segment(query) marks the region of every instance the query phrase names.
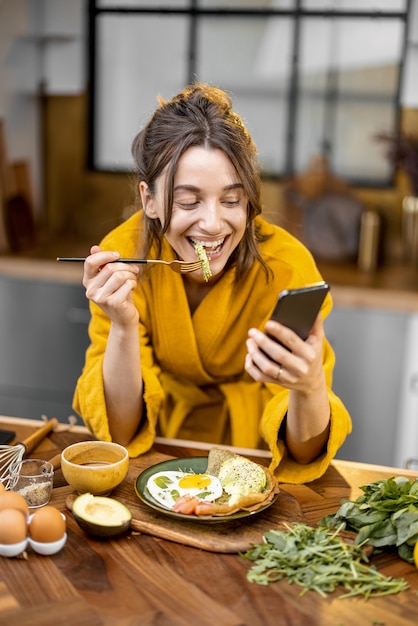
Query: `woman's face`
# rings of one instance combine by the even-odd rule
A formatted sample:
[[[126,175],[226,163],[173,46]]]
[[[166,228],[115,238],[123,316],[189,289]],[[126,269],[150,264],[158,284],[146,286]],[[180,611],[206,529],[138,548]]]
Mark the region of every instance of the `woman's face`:
[[[200,242],[207,253],[213,277],[220,276],[230,256],[244,235],[247,218],[247,199],[241,182],[230,160],[222,150],[197,147],[188,148],[179,160],[174,182],[172,217],[165,236],[179,258],[188,261],[195,261],[197,256],[193,243]],[[159,218],[164,225],[164,201],[165,173],[157,180],[155,196],[151,196],[146,183],[141,183],[141,193],[143,205],[147,216],[152,219]],[[187,276],[199,281],[203,280],[202,272],[198,271]]]

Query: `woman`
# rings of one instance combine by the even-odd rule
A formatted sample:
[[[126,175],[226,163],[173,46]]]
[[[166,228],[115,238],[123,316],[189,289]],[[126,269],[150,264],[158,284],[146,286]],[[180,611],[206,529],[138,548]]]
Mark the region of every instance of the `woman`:
[[[352,428],[348,412],[331,390],[334,355],[324,335],[322,318],[331,311],[331,296],[327,298],[306,342],[285,327],[269,319],[280,291],[322,280],[312,257],[303,245],[284,230],[267,222],[261,217],[260,185],[255,146],[241,119],[232,111],[230,98],[217,88],[195,83],[168,102],[161,102],[146,126],[135,138],[132,149],[138,175],[138,187],[142,209],[108,235],[100,246],[93,246],[85,264],[83,283],[91,306],[90,339],[85,366],[76,388],[74,406],[97,438],[119,442],[127,447],[132,457],[149,450],[156,434],[254,448],[268,445],[272,453],[272,469],[282,481],[303,482],[320,477]],[[177,274],[159,264],[141,272],[136,265],[116,262],[120,256],[196,261],[198,244],[206,251],[212,275],[207,282],[201,269],[189,274]],[[284,345],[280,345],[265,334],[265,330]]]

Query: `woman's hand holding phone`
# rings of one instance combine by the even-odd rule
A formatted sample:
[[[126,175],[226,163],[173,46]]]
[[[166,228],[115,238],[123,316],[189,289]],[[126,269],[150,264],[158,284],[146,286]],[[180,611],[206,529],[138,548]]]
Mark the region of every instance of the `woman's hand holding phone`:
[[[264,333],[256,329],[250,329],[247,344],[246,370],[255,380],[278,383],[291,389],[297,389],[307,392],[311,385],[315,385],[315,380],[319,378],[323,381],[322,362],[322,348],[324,337],[323,322],[319,311],[329,289],[327,283],[319,283],[302,289],[286,291],[281,293],[271,319],[266,324]]]
[[[322,317],[318,315],[307,341],[302,340],[294,331],[274,321],[269,321],[265,328],[270,330],[269,335],[257,329],[250,329],[247,342],[246,371],[257,381],[279,384],[288,388],[308,392],[309,388],[315,384],[315,379],[322,374],[322,347],[324,336]]]

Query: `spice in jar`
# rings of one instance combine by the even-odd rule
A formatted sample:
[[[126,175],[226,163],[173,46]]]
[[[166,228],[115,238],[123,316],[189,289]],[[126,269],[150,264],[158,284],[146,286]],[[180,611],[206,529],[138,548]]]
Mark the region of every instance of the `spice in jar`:
[[[29,484],[22,488],[18,491],[25,499],[29,507],[38,507],[48,503],[51,495],[52,486],[51,481],[47,481],[42,482],[38,482],[31,484]]]

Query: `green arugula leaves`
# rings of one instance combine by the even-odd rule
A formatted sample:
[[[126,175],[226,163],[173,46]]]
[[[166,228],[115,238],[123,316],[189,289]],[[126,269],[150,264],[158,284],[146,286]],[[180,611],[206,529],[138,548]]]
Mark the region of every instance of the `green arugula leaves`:
[[[301,595],[312,589],[323,597],[333,592],[340,586],[345,587],[345,592],[340,598],[359,596],[367,598],[397,593],[409,587],[403,578],[395,579],[385,576],[367,564],[368,560],[360,545],[347,544],[339,535],[339,530],[333,531],[323,528],[316,528],[297,523],[292,526],[286,525],[286,530],[271,530],[263,535],[264,543],[255,545],[241,556],[255,562],[247,574],[248,581],[264,585],[286,578],[289,584],[295,583],[303,587]]]

